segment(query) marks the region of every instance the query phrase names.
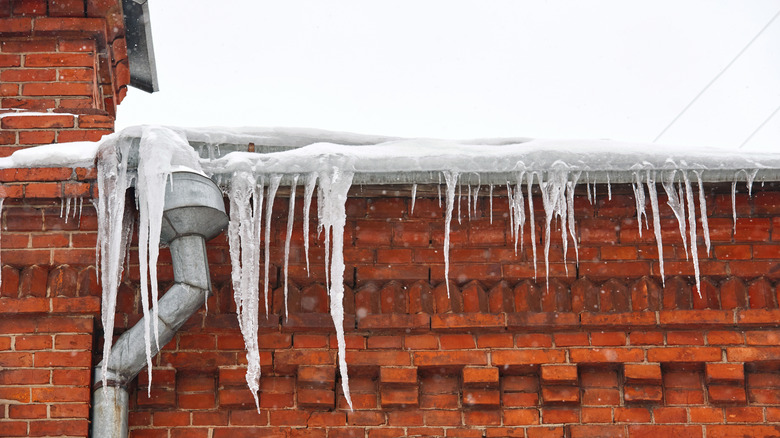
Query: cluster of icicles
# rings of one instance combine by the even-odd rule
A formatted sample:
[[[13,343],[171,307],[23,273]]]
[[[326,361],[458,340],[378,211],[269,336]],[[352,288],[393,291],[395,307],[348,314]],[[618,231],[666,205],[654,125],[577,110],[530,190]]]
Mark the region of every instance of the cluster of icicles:
[[[288,289],[288,263],[295,208],[297,187],[300,180],[304,186],[302,224],[306,268],[309,273],[309,224],[311,201],[317,188],[318,233],[324,233],[326,281],[330,298],[330,309],[337,336],[339,365],[345,398],[351,407],[345,351],[343,324],[344,269],[343,238],[346,218],[345,204],[354,174],[335,167],[327,171],[298,174],[268,174],[246,171],[235,172],[224,182],[220,175],[219,181],[229,186],[230,212],[229,238],[233,286],[240,328],[247,348],[248,369],[247,382],[256,398],[259,387],[260,365],[257,329],[259,308],[260,266],[264,266],[263,288],[264,308],[268,315],[271,215],[277,191],[283,177],[291,181],[284,251],[283,286],[286,317]],[[696,171],[676,170],[645,170],[634,172],[633,192],[635,196],[640,236],[644,227],[649,229],[646,201],[649,196],[654,233],[657,243],[662,281],[664,276],[658,197],[656,182],[660,182],[668,198],[668,203],[677,219],[686,257],[690,254],[695,268],[697,291],[700,287],[697,246],[697,215],[694,198],[698,197],[705,244],[709,254],[710,244],[706,202],[700,173]],[[568,241],[571,236],[577,261],[578,253],[574,213],[574,192],[583,172],[559,171],[548,172],[546,180],[541,172],[517,172],[515,181],[506,182],[511,233],[516,252],[519,244],[521,252],[526,219],[535,224],[533,197],[534,184],[538,187],[545,212],[544,244],[545,278],[549,271],[550,236],[554,221],[560,222],[565,260],[568,250]],[[458,206],[457,219],[460,223],[463,189],[458,171],[441,171],[446,191],[444,245],[445,281],[449,271],[449,236],[456,203]],[[466,196],[468,213],[476,209],[480,188],[468,186]],[[593,203],[596,197],[596,184],[587,181],[588,200]],[[736,225],[735,201],[737,174],[731,188],[733,216]],[[750,172],[744,171],[750,193],[756,170]],[[416,183],[411,192],[411,209],[413,213],[417,189]],[[492,203],[494,187],[490,185],[488,191],[492,221]],[[530,226],[531,241],[536,241],[535,227]],[[533,245],[534,268],[536,269],[537,247]],[[694,193],[692,178],[696,180],[698,195]],[[608,196],[611,200],[611,186],[608,182]]]
[[[318,234],[324,234],[325,262],[331,314],[337,335],[339,367],[344,395],[351,408],[343,326],[344,266],[343,252],[346,217],[345,205],[354,174],[335,166],[321,171],[304,174],[265,174],[255,171],[235,171],[226,181],[218,174],[221,183],[226,183],[230,206],[229,239],[233,287],[239,325],[246,345],[248,364],[247,383],[257,402],[260,373],[260,361],[257,331],[260,308],[260,265],[264,267],[263,283],[264,311],[268,314],[271,214],[277,191],[284,175],[291,180],[290,195],[284,251],[284,281],[285,313],[287,317],[288,263],[295,208],[297,185],[303,185],[303,231],[306,268],[309,272],[309,221],[312,198],[317,189]],[[100,278],[104,291],[102,299],[102,320],[104,327],[113,327],[117,291],[128,255],[130,238],[134,225],[134,216],[125,203],[125,192],[135,179],[139,225],[139,260],[142,280],[141,295],[143,304],[148,371],[151,380],[151,343],[157,341],[149,321],[156,321],[158,291],[156,269],[165,184],[175,166],[168,165],[176,154],[191,149],[182,140],[173,148],[161,148],[152,134],[142,144],[137,173],[128,169],[128,151],[113,147],[103,147],[99,167],[98,187],[101,196],[96,204],[99,218],[98,255],[101,269]],[[698,292],[700,288],[697,243],[697,214],[695,202],[697,196],[707,254],[710,250],[707,209],[700,171],[695,170],[634,170],[633,191],[635,195],[639,232],[650,228],[646,205],[649,197],[653,229],[658,247],[660,274],[664,278],[663,255],[657,187],[659,182],[666,193],[669,205],[677,220],[685,254],[692,259]],[[564,257],[567,258],[569,237],[572,241],[577,262],[578,256],[574,211],[575,190],[584,172],[565,169],[542,172],[517,172],[515,180],[506,182],[509,210],[508,214],[515,251],[522,250],[525,222],[535,223],[533,198],[534,184],[538,187],[544,209],[544,244],[545,278],[549,271],[550,237],[553,221],[560,222]],[[458,204],[457,219],[460,223],[463,188],[458,171],[444,170],[445,204],[444,259],[446,280],[449,270],[449,236],[455,205]],[[757,169],[737,171],[732,182],[732,214],[736,228],[735,194],[737,181],[743,176],[750,194]],[[60,213],[64,218],[80,216],[83,200],[63,199]],[[480,188],[468,185],[466,196],[469,212],[476,209]],[[588,200],[593,203],[596,197],[596,184],[585,171],[585,182]],[[105,336],[104,360],[110,352],[112,337]],[[200,171],[195,155],[190,155],[187,164]],[[411,208],[413,212],[417,189],[416,183],[411,192]],[[491,220],[494,185],[489,185]],[[536,245],[532,245],[535,274],[537,263]],[[535,227],[530,226],[531,241],[536,242]],[[608,196],[611,200],[611,185],[607,182]],[[442,204],[441,183],[438,203]],[[4,201],[0,197],[0,216]]]

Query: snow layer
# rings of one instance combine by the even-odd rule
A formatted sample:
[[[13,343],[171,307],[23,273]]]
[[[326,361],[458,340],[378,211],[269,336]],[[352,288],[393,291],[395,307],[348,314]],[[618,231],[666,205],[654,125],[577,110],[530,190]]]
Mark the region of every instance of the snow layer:
[[[54,144],[46,145],[17,150],[11,156],[0,158],[0,169],[11,168],[50,167],[93,167],[95,164],[95,158],[101,142],[72,142],[74,143]]]
[[[701,150],[688,150],[651,145],[596,141],[507,139],[459,141],[421,139],[411,140],[310,130],[282,129],[174,129],[155,127],[136,127],[108,137],[103,142],[45,146],[23,150],[0,160],[0,167],[89,166],[98,154],[98,184],[101,197],[97,203],[99,221],[98,246],[103,289],[102,320],[105,327],[113,327],[117,288],[121,279],[134,217],[125,203],[125,191],[135,180],[139,221],[141,278],[152,280],[141,282],[144,313],[156,312],[156,261],[166,180],[172,171],[184,169],[206,173],[226,185],[231,207],[228,233],[237,316],[247,350],[247,383],[257,402],[260,372],[258,333],[261,243],[264,239],[264,280],[265,312],[269,313],[269,284],[268,279],[271,212],[277,188],[305,178],[303,227],[307,272],[309,268],[308,214],[315,187],[318,194],[318,230],[324,233],[326,275],[330,297],[330,309],[337,335],[339,366],[345,398],[351,407],[343,327],[345,202],[353,182],[393,183],[404,174],[414,183],[412,199],[416,198],[416,182],[445,184],[446,190],[444,249],[445,281],[449,287],[449,232],[458,190],[458,221],[461,217],[462,185],[467,183],[467,214],[469,219],[476,209],[481,184],[488,184],[491,206],[494,184],[506,184],[509,201],[510,234],[522,249],[525,221],[535,224],[533,192],[540,193],[545,213],[544,246],[545,268],[548,272],[552,221],[560,223],[565,261],[570,237],[578,260],[573,194],[584,171],[589,201],[596,203],[596,183],[606,183],[609,198],[612,183],[631,183],[635,194],[639,230],[650,227],[643,184],[647,187],[663,280],[663,262],[656,182],[661,182],[678,223],[686,255],[691,254],[699,287],[695,201],[691,180],[698,182],[698,208],[708,253],[710,246],[702,181],[733,181],[732,195],[738,181],[746,181],[749,193],[755,177],[780,179],[780,154]],[[233,152],[221,157],[220,147],[251,142],[276,152],[261,153]],[[287,293],[287,258],[295,218],[291,208],[285,241],[285,297]],[[535,274],[537,263],[535,225],[530,227]],[[209,159],[199,159],[190,144],[199,142]],[[145,336],[149,354],[152,338],[147,324]],[[107,335],[103,352],[110,352],[111,337]],[[294,190],[289,203],[294,205]],[[62,207],[70,208],[70,199]]]

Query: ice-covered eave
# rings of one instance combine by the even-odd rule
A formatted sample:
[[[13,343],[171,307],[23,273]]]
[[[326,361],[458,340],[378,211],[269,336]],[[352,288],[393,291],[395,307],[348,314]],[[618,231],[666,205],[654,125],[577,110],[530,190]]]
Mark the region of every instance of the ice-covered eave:
[[[603,140],[550,140],[519,138],[464,140],[400,139],[395,137],[367,135],[298,128],[159,128],[185,138],[201,158],[204,171],[218,180],[237,171],[282,175],[281,186],[291,185],[294,176],[323,170],[330,166],[354,172],[353,184],[366,185],[401,184],[441,184],[443,171],[457,171],[462,184],[503,184],[516,180],[518,173],[533,173],[545,181],[551,172],[565,171],[569,178],[578,178],[580,183],[631,183],[636,181],[638,172],[656,171],[660,180],[664,171],[696,171],[704,182],[729,182],[752,179],[753,174],[756,181],[780,181],[780,154],[674,147]],[[50,145],[19,150],[9,157],[0,158],[0,168],[59,167],[92,167],[100,141]],[[145,127],[131,127],[106,138],[129,144],[129,168],[136,168],[138,149]],[[674,178],[679,181],[683,172],[677,172]]]

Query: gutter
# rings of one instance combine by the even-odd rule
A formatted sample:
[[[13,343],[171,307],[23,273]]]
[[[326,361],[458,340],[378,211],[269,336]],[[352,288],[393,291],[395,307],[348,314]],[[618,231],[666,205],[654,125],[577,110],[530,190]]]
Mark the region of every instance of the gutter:
[[[190,172],[174,172],[166,187],[161,239],[161,243],[170,246],[175,284],[159,299],[159,345],[163,346],[170,342],[180,327],[200,308],[211,293],[210,279],[205,242],[222,232],[227,226],[228,221],[221,192],[213,181],[202,175]],[[126,438],[128,434],[129,393],[128,385],[146,365],[143,318],[135,326],[123,333],[113,346],[109,355],[106,376],[108,384],[103,386],[103,361],[94,368],[91,436],[95,438],[110,437]],[[152,341],[152,356],[160,351]]]

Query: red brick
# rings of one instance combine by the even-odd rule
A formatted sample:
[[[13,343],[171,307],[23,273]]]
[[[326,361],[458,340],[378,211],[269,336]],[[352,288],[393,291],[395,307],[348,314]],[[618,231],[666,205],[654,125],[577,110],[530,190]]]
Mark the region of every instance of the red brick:
[[[417,385],[417,367],[381,367],[380,372],[380,382],[384,384],[403,385]]]
[[[2,121],[2,127],[8,129],[29,129],[34,128],[38,129],[53,128],[70,128],[74,126],[74,117],[69,115],[49,115],[27,116],[20,115],[20,116],[5,117],[1,119]]]
[[[649,349],[647,355],[647,359],[652,362],[706,362],[719,361],[721,357],[721,349],[714,347],[668,347],[666,348],[657,348]]]
[[[537,409],[505,409],[503,412],[503,420],[505,425],[514,426],[536,425],[540,423],[539,412]]]
[[[561,363],[565,362],[565,354],[563,350],[545,349],[530,349],[526,350],[494,350],[492,353],[492,365],[502,367],[502,366],[525,365],[531,365],[551,363]]]
[[[707,363],[705,368],[707,383],[733,383],[744,382],[745,378],[744,367],[743,363]]]
[[[476,346],[473,335],[467,334],[456,334],[446,335],[440,335],[440,341],[441,349],[445,350],[462,349],[474,349]]]
[[[707,427],[707,438],[741,438],[745,437],[758,438],[764,438],[777,437],[780,433],[780,426],[768,425],[715,425]]]
[[[88,83],[56,83],[25,83],[22,88],[22,95],[27,96],[92,96],[92,85]]]
[[[499,384],[499,377],[498,368],[492,367],[464,367],[462,373],[463,386],[495,387]]]
[[[501,424],[501,416],[500,412],[493,410],[488,411],[466,411],[464,414],[465,424],[469,426],[486,426],[484,425],[496,426]]]
[[[542,399],[545,404],[572,404],[579,403],[580,399],[580,391],[579,387],[573,386],[548,386],[542,388]]]
[[[570,358],[572,362],[583,363],[601,363],[624,362],[640,362],[644,360],[644,351],[636,348],[595,348],[591,349],[570,349]],[[650,357],[649,360],[653,361]]]
[[[433,367],[437,366],[444,367],[453,366],[460,367],[470,365],[484,366],[487,365],[487,353],[480,351],[448,351],[444,352],[414,352],[414,365],[420,367]]]
[[[85,2],[82,0],[49,0],[49,16],[70,17],[83,17],[85,10]]]
[[[744,386],[740,385],[709,385],[708,387],[709,401],[714,404],[722,404],[726,403],[731,404],[746,404],[747,398]]]
[[[614,415],[615,417],[615,422],[636,423],[647,423],[651,421],[651,413],[649,408],[631,407],[620,407],[615,409]]]
[[[552,365],[542,364],[541,369],[541,378],[543,384],[576,384],[578,379],[577,365]]]
[[[417,387],[399,388],[393,387],[395,388],[383,388],[380,393],[380,399],[383,407],[406,407],[417,406],[419,403],[419,393]]]
[[[624,400],[628,403],[644,403],[653,402],[660,403],[663,399],[663,395],[661,385],[630,384],[624,385]]]
[[[470,407],[493,408],[498,408],[500,404],[500,392],[496,389],[481,389],[465,388],[463,391],[463,405]]]
[[[18,55],[4,54],[0,54],[0,67],[19,67],[21,64],[21,57]]]
[[[666,425],[631,425],[633,426],[628,426],[629,434],[632,438],[646,438],[669,437],[685,437],[687,438],[702,437],[702,430],[701,426],[695,425],[682,425],[678,426]]]
[[[59,420],[45,421],[35,421],[30,423],[29,436],[58,436],[62,435],[77,436],[86,436],[88,428],[88,419],[57,419]]]
[[[4,82],[24,82],[55,81],[57,76],[56,75],[56,69],[16,69],[10,70],[11,69],[0,72],[0,80]]]
[[[54,131],[19,131],[19,145],[26,145],[47,144],[54,143],[56,135]]]

